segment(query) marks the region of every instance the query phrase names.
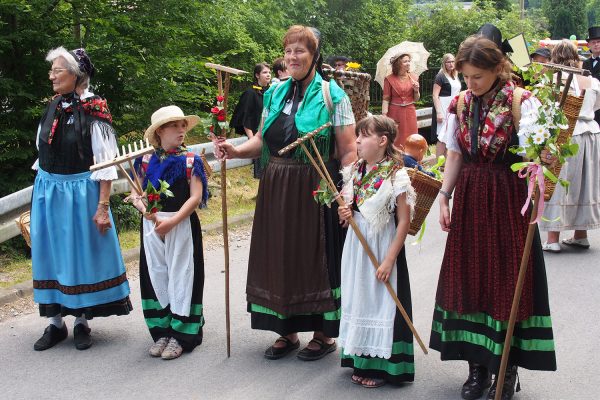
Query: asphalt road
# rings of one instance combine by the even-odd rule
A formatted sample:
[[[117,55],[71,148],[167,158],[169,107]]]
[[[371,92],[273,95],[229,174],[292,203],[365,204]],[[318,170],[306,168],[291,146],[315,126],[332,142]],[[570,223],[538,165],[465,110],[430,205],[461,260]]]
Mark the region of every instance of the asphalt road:
[[[94,346],[86,351],[76,351],[71,340],[72,318],[67,318],[69,338],[54,348],[43,352],[34,352],[32,347],[47,323],[35,314],[23,315],[0,323],[0,399],[50,399],[67,398],[100,399],[343,399],[363,398],[376,399],[460,399],[460,388],[467,375],[466,362],[441,362],[437,351],[425,356],[415,344],[416,381],[399,388],[387,386],[377,389],[366,389],[350,383],[350,370],[339,367],[339,352],[316,362],[303,362],[292,356],[276,361],[264,360],[262,353],[276,337],[274,333],[251,330],[245,302],[245,284],[249,241],[247,236],[231,244],[231,299],[232,357],[226,358],[223,261],[222,248],[206,252],[205,317],[204,343],[192,353],[170,362],[151,358],[147,351],[151,341],[142,317],[137,278],[131,281],[134,310],[129,316],[94,319],[91,323]],[[600,320],[594,310],[600,303],[600,265],[600,233],[592,231],[590,235],[591,249],[584,251],[565,249],[562,254],[546,256],[558,367],[558,372],[539,372],[520,369],[522,391],[514,399],[597,399],[600,345]],[[407,245],[415,324],[424,341],[428,342],[436,285],[446,237],[438,228],[436,208],[428,218],[428,227],[421,245]],[[308,334],[301,334],[303,345],[309,340]]]

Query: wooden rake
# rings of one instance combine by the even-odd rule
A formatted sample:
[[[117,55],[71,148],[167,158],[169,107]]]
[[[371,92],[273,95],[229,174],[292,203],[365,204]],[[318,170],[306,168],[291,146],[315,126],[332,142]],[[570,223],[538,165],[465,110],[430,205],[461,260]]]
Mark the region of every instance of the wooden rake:
[[[225,297],[226,317],[227,357],[230,357],[231,351],[230,316],[229,285],[230,280],[229,267],[229,249],[228,232],[227,209],[226,163],[226,159],[220,159],[220,180],[222,203],[222,229],[224,246],[225,282]],[[230,74],[241,75],[248,72],[241,70],[217,64],[209,63],[205,63],[206,67],[216,70],[217,80],[218,95],[224,97],[223,106],[226,114],[227,110],[227,103],[230,85]],[[212,137],[213,141],[225,140],[225,137]]]
[[[337,189],[327,169],[313,138],[317,134],[321,131],[331,126],[330,122],[327,123],[298,139],[293,143],[281,149],[278,153],[282,155],[299,146],[300,146],[322,179],[326,182],[329,189],[334,195],[338,205],[344,207],[346,204]],[[405,321],[418,343],[424,353],[428,355],[428,351],[421,339],[409,317],[389,282],[385,282],[386,289],[392,298]],[[359,240],[376,270],[379,268],[379,263],[352,217],[350,217],[349,223]],[[305,143],[309,141],[318,161],[313,157]]]
[[[133,166],[133,160],[144,155],[152,153],[155,151],[154,147],[150,145],[146,138],[145,144],[143,141],[136,142],[127,145],[127,148],[123,145],[120,153],[118,147],[115,154],[110,154],[107,152],[103,154],[97,160],[94,156],[94,164],[89,168],[92,172],[116,165],[122,172],[128,181],[133,191],[137,193],[137,195],[141,196],[143,191],[141,182]],[[131,177],[122,165],[124,163],[128,163],[131,173]]]

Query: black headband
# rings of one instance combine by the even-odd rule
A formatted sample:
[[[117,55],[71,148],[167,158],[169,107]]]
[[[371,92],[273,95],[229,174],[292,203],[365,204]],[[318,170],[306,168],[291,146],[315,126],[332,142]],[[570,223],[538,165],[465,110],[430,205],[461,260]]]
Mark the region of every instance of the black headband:
[[[95,68],[90,58],[86,52],[83,48],[79,48],[69,52],[74,58],[78,64],[79,70],[87,75],[92,78],[95,72]]]

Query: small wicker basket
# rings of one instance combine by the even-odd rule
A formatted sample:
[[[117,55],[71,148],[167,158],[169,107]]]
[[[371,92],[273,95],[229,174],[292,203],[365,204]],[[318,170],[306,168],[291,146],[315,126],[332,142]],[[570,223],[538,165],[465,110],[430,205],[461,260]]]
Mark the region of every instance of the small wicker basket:
[[[411,183],[416,193],[416,200],[414,216],[411,222],[408,234],[415,236],[417,234],[426,218],[442,186],[442,181],[432,177],[414,168],[408,169],[408,174],[411,180]]]
[[[28,246],[31,247],[30,228],[30,211],[25,211],[27,212],[22,213],[19,217],[15,219],[15,222],[19,228]]]
[[[204,149],[202,149],[202,151],[200,155],[205,171],[206,177],[207,179],[211,177],[213,173],[213,172],[212,168],[207,160],[205,153],[207,151]]]
[[[557,141],[557,145],[562,145],[569,141],[572,136],[583,102],[583,97],[578,97],[568,94],[563,107],[563,110],[568,121],[568,129],[560,131]],[[544,200],[549,202],[554,192],[556,184],[545,177],[545,185]],[[549,170],[557,177],[559,176],[562,166],[560,163]]]
[[[322,70],[327,77],[335,79],[336,82],[346,93],[349,96],[356,122],[367,116],[370,98],[369,92],[370,88],[371,76],[370,74],[351,71],[341,71],[326,68]]]

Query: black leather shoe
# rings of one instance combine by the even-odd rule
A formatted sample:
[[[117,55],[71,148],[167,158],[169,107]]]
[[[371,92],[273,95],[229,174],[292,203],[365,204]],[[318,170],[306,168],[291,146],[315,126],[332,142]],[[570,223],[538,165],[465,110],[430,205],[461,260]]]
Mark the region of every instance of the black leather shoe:
[[[46,350],[54,346],[63,340],[67,338],[68,334],[66,324],[63,323],[62,328],[59,328],[52,324],[49,325],[45,330],[43,335],[34,345],[34,350],[39,351]]]
[[[74,338],[74,342],[76,349],[81,350],[85,350],[92,346],[92,339],[90,335],[91,329],[87,327],[82,324],[77,324],[74,328],[73,332]]]
[[[518,377],[517,366],[509,366],[506,370],[501,399],[504,400],[511,400],[513,397],[515,392],[521,391],[520,382],[518,382]],[[496,394],[497,380],[497,375],[488,393],[487,399],[495,399]],[[516,389],[514,388],[516,383]]]
[[[483,394],[485,389],[491,386],[491,377],[487,368],[481,365],[475,363],[469,362],[469,375],[467,381],[463,385],[461,392],[461,397],[466,400],[474,400],[480,398]]]

